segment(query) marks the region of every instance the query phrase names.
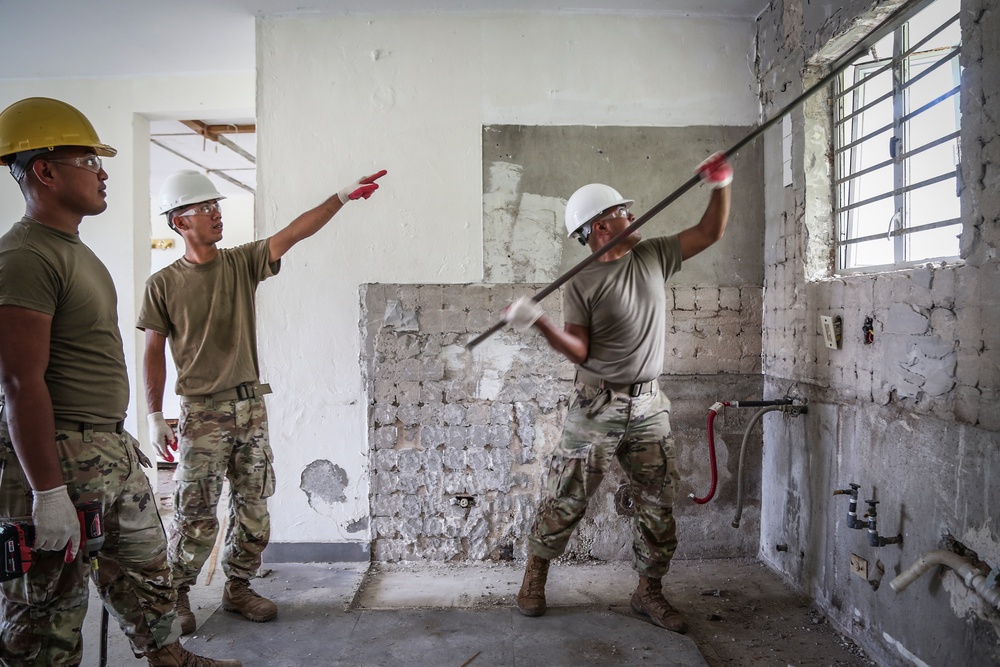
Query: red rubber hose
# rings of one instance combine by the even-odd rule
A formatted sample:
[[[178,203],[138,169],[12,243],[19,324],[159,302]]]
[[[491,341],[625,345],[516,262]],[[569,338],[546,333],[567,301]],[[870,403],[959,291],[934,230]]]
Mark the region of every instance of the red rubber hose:
[[[710,408],[707,422],[709,453],[711,473],[711,486],[709,492],[703,497],[696,497],[693,493],[688,495],[696,504],[704,504],[710,501],[714,497],[717,487],[717,467],[713,425],[714,419],[718,411],[722,407],[730,404],[727,402],[718,402]]]

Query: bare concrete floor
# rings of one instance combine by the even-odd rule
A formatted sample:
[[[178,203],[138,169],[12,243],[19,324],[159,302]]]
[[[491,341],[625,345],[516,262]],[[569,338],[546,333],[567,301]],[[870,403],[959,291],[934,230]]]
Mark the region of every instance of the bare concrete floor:
[[[246,666],[297,667],[307,665],[440,667],[553,667],[585,665],[642,665],[732,667],[768,665],[802,667],[869,667],[873,665],[855,645],[838,635],[806,599],[792,592],[773,572],[753,560],[677,561],[666,580],[666,595],[687,617],[692,630],[684,637],[653,626],[631,610],[627,601],[634,585],[634,574],[625,564],[553,564],[547,594],[551,610],[541,618],[523,618],[513,606],[522,571],[512,564],[457,566],[418,564],[368,568],[365,564],[276,564],[268,566],[253,587],[279,604],[279,617],[268,624],[255,624],[219,608],[223,576],[216,576],[211,586],[197,585],[191,596],[199,622],[198,631],[184,642],[191,649],[206,656],[240,658]],[[111,627],[109,646],[111,667],[145,664],[133,658],[120,629]],[[86,667],[97,666],[98,606],[96,599],[85,627]]]
[[[266,564],[253,588],[279,604],[278,619],[258,625],[219,608],[225,577],[219,562],[208,584],[208,567],[190,593],[199,628],[183,642],[193,651],[209,657],[241,659],[246,667],[303,667],[309,665],[351,667],[575,667],[585,665],[615,666],[742,667],[874,667],[857,646],[840,636],[806,598],[795,593],[778,575],[753,559],[675,561],[663,584],[667,597],[687,618],[691,629],[685,637],[657,628],[632,611],[628,603],[637,579],[627,563],[552,563],[547,590],[549,610],[542,618],[524,618],[513,607],[524,565],[512,563],[457,565],[422,563],[381,566],[366,564]],[[84,667],[98,667],[101,604],[94,591],[84,629]],[[112,622],[108,643],[109,667],[143,666],[147,662],[134,658],[122,631]],[[161,486],[165,523],[171,516],[168,478]]]

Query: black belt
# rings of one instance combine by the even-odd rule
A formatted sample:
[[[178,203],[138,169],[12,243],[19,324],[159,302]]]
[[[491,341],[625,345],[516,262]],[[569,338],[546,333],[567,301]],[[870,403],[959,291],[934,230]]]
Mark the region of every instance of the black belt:
[[[201,395],[181,396],[182,401],[208,402],[241,400],[246,400],[260,398],[267,394],[272,393],[269,385],[255,382],[247,382],[230,389],[224,390],[208,395]]]
[[[597,383],[588,382],[584,380],[579,380],[585,384],[596,387],[602,390],[610,390],[617,393],[625,393],[632,397],[636,397],[647,394],[654,393],[657,388],[657,381],[655,380],[630,384],[620,384],[612,383],[601,380]]]

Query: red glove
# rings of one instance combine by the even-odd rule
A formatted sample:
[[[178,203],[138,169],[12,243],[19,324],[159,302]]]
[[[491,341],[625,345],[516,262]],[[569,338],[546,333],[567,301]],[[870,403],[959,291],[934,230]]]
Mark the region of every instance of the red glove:
[[[728,162],[724,153],[720,152],[716,152],[697,166],[696,170],[704,181],[714,189],[719,189],[727,186],[731,184],[733,177],[733,171],[732,167]]]
[[[371,195],[380,186],[374,182],[386,174],[388,170],[381,170],[375,174],[362,178],[339,191],[338,195],[343,205],[349,201],[356,200],[361,198],[368,199]]]

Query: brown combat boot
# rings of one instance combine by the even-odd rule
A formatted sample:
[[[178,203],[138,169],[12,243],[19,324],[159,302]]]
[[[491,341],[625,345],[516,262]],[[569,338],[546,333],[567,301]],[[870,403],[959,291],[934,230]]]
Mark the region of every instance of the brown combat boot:
[[[247,580],[236,578],[230,578],[225,585],[223,600],[223,608],[228,611],[239,613],[249,620],[256,622],[264,622],[272,620],[277,614],[277,608],[274,603],[258,594],[251,589]]]
[[[660,580],[640,576],[639,584],[631,599],[631,605],[634,611],[648,617],[656,625],[680,634],[686,633],[688,626],[683,616],[667,602],[662,593]]]
[[[520,613],[526,616],[535,617],[543,615],[546,609],[545,588],[550,561],[536,556],[529,554],[523,581],[517,597],[517,607]]]
[[[174,609],[177,616],[181,623],[182,635],[191,635],[196,629],[196,618],[191,609],[189,599],[189,586],[182,586],[177,589],[177,598]]]
[[[184,649],[178,641],[159,649],[147,652],[145,656],[150,667],[243,667],[240,660],[218,660],[202,657],[194,654]]]

